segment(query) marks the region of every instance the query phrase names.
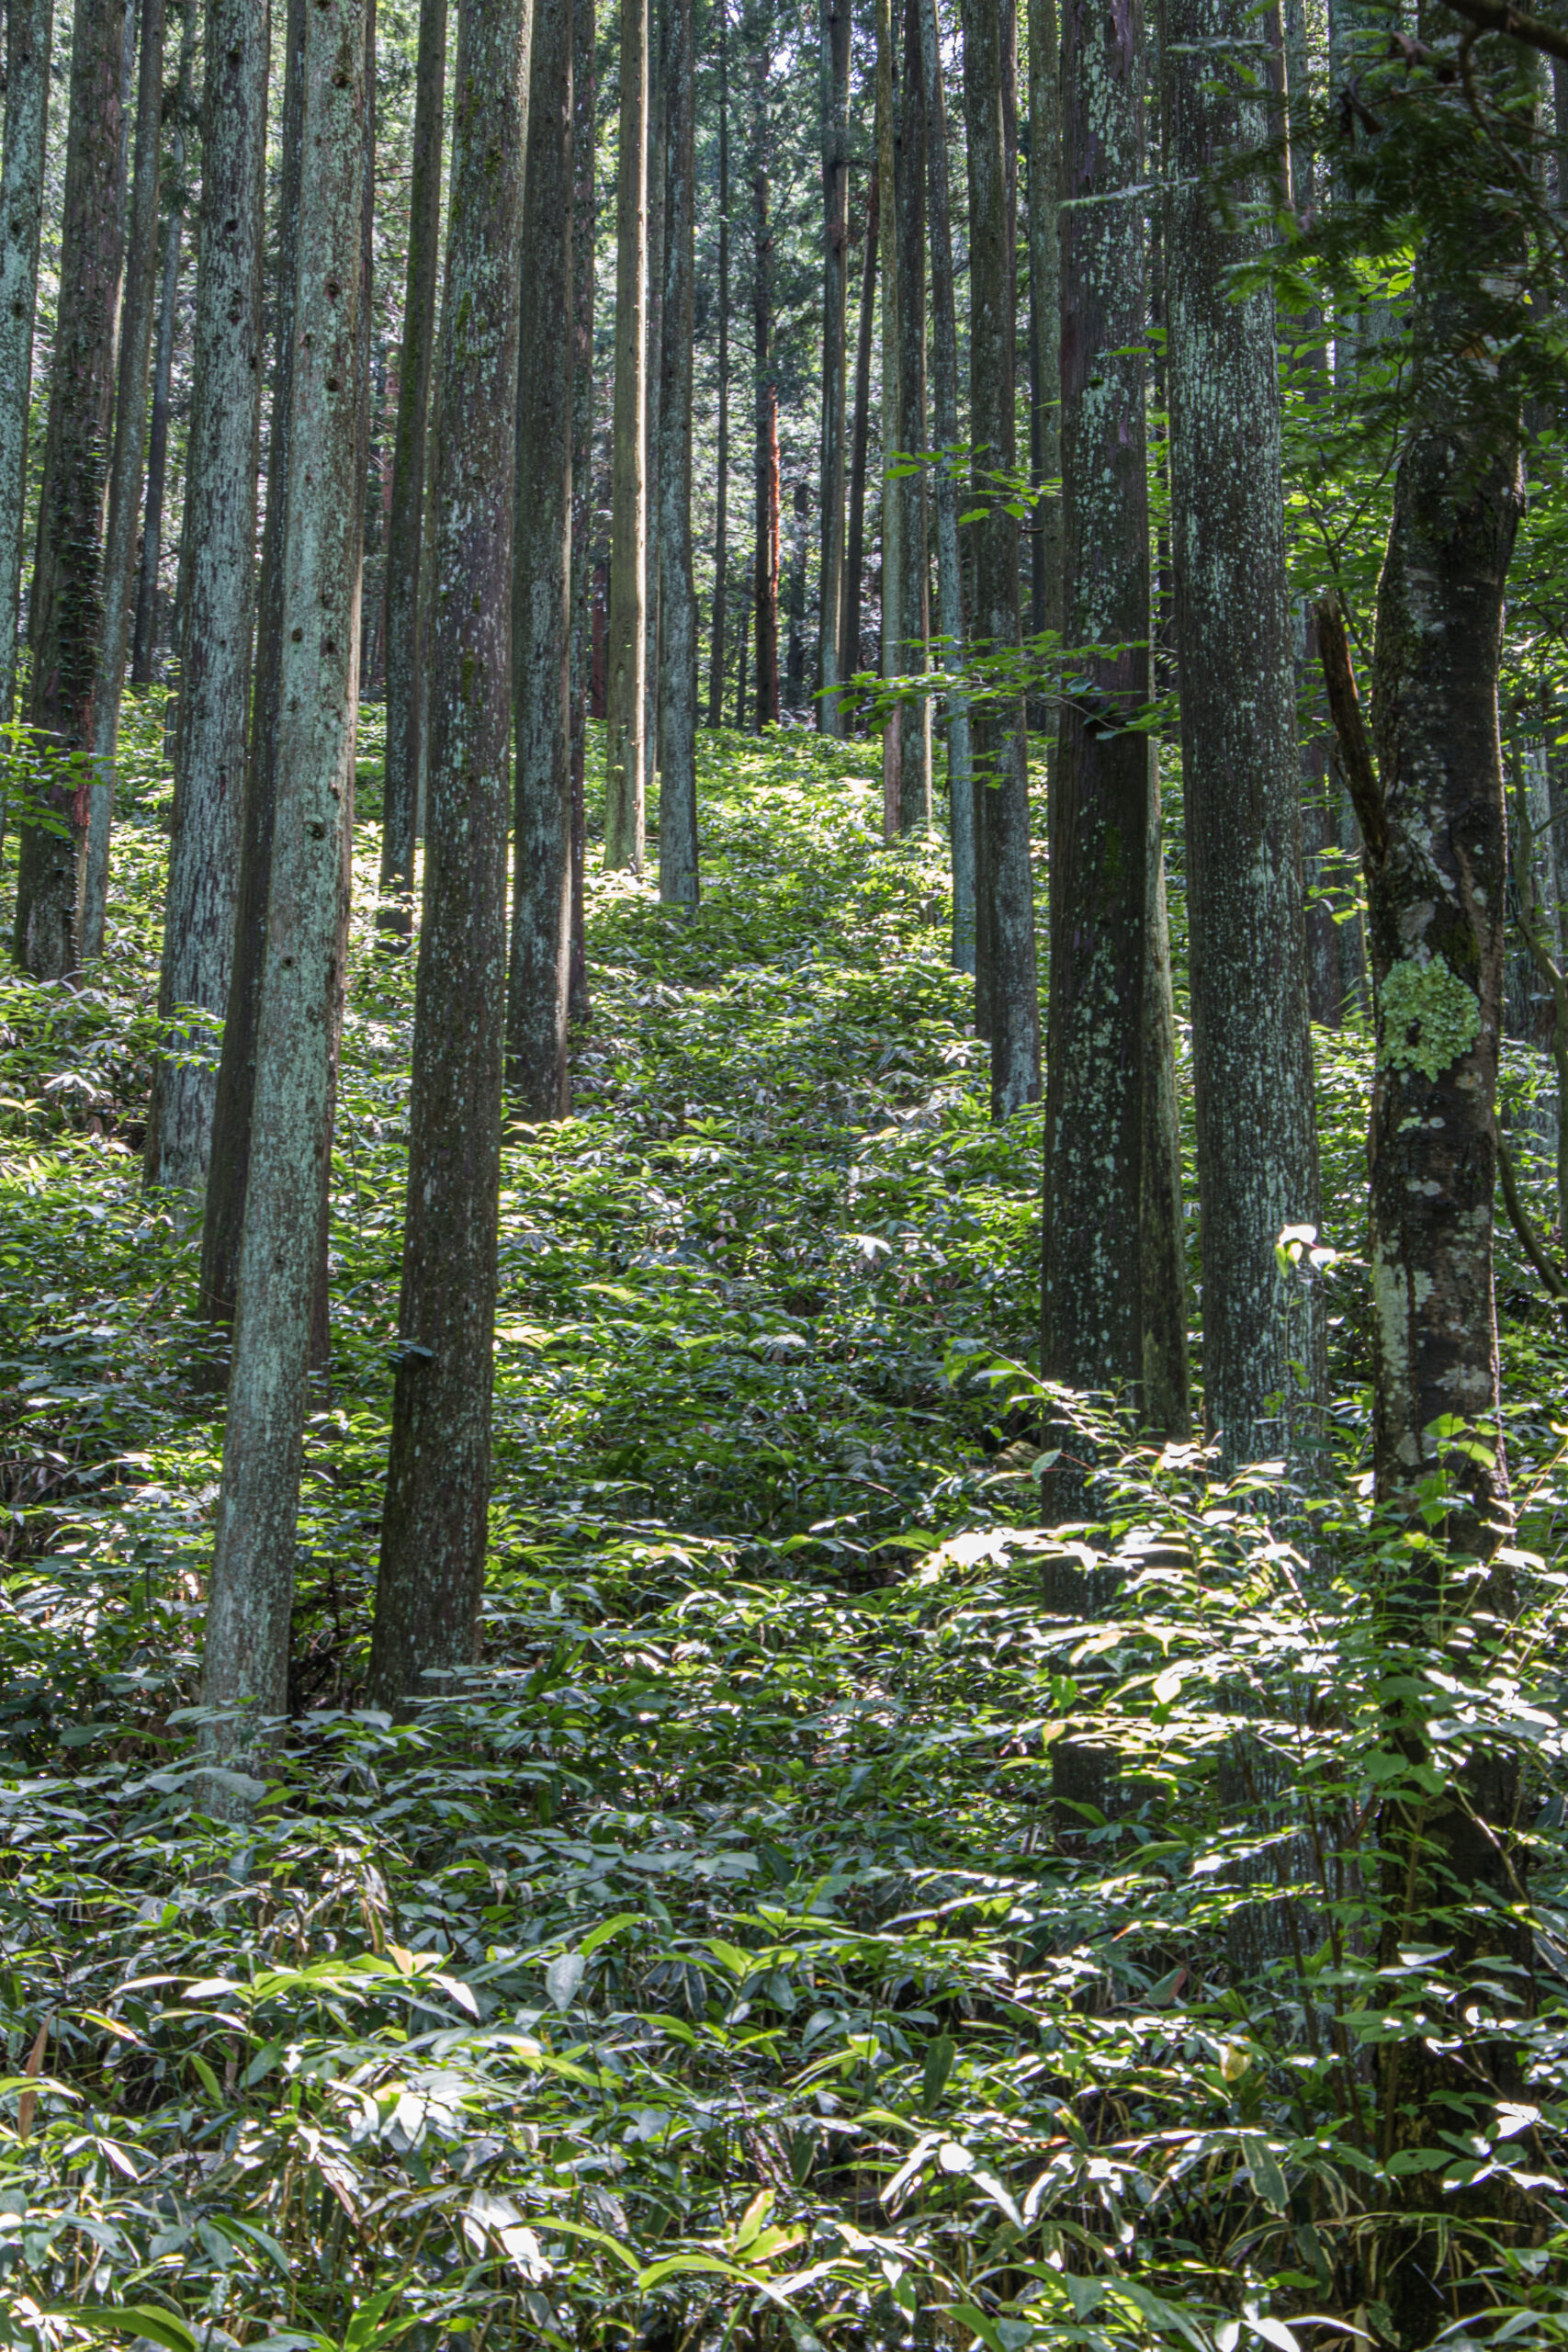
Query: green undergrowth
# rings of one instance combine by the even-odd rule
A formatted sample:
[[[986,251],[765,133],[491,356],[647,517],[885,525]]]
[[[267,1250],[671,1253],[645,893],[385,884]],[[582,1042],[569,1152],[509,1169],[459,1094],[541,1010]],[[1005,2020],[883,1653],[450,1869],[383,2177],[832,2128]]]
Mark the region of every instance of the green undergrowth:
[[[191,1713],[221,1438],[219,1356],[193,1313],[195,1235],[140,1185],[167,798],[151,704],[129,724],[107,956],[75,993],[0,978],[0,2317],[35,2352],[117,2328],[166,2347],[468,2343],[624,2346],[1311,2346],[1379,2339],[1391,2209],[1404,2190],[1368,2122],[1368,2050],[1453,2008],[1439,1944],[1377,1971],[1379,1800],[1425,1790],[1386,1733],[1391,1691],[1418,1686],[1441,1753],[1508,1743],[1524,1753],[1538,1966],[1529,1985],[1500,1973],[1456,2030],[1524,2050],[1525,2088],[1450,2117],[1437,2163],[1455,2194],[1507,2177],[1539,2218],[1523,2237],[1464,2236],[1475,2312],[1453,2342],[1568,2341],[1559,2177],[1568,2056],[1561,1736],[1563,1347],[1529,1273],[1506,1250],[1500,1287],[1524,1616],[1479,1634],[1475,1672],[1455,1679],[1450,1626],[1392,1657],[1374,1604],[1411,1542],[1371,1520],[1360,1233],[1369,1042],[1354,1031],[1318,1040],[1335,1389],[1310,1499],[1269,1473],[1223,1487],[1196,1449],[1142,1450],[1105,1410],[1042,1394],[1033,1377],[1040,1116],[991,1128],[935,843],[884,850],[872,749],[704,738],[705,904],[685,922],[634,881],[590,876],[591,1014],[574,1042],[572,1117],[508,1129],[503,1173],[494,1503],[485,1668],[400,1729],[361,1707],[395,1339],[413,969],[375,944],[373,825],[364,827],[333,1170],[332,1373],[313,1395],[301,1515],[292,1724],[243,1832],[194,1810]],[[1068,1418],[1104,1466],[1076,1536],[1040,1532],[1041,1427]],[[1053,1754],[1089,1739],[1119,1758],[1111,1818],[1053,1801]],[[1115,1615],[1085,1625],[1059,1613],[1065,1560],[1119,1586]]]

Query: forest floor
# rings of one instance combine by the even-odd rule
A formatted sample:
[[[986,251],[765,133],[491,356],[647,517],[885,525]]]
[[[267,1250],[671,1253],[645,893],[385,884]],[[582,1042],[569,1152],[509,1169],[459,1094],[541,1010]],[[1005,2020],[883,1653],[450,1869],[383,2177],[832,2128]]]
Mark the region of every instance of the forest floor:
[[[404,2330],[560,2346],[1144,2345],[1350,2342],[1299,2317],[1334,2310],[1371,2329],[1388,2194],[1358,2099],[1377,2005],[1333,1890],[1272,1905],[1295,1939],[1265,1986],[1235,1976],[1236,1924],[1299,1868],[1300,1830],[1269,1815],[1269,1792],[1315,1792],[1342,1863],[1380,1778],[1382,1668],[1368,1637],[1365,1338],[1358,1271],[1369,1046],[1356,1031],[1318,1040],[1336,1374],[1316,1507],[1260,1478],[1221,1488],[1196,1449],[1150,1453],[1085,1407],[1108,1465],[1082,1557],[1114,1561],[1123,1588],[1115,1623],[1067,1626],[1043,1608],[1035,1381],[1040,1114],[992,1129],[965,983],[949,970],[941,844],[880,845],[880,785],[867,747],[704,738],[705,903],[687,922],[625,877],[591,881],[591,1017],[574,1046],[574,1115],[506,1135],[486,1667],[403,1729],[360,1711],[395,1343],[413,967],[375,944],[373,821],[364,819],[333,1193],[333,1368],[313,1396],[301,1517],[292,1735],[239,1833],[193,1813],[189,1736],[221,1435],[218,1357],[193,1313],[196,1238],[139,1180],[155,995],[167,786],[151,712],[127,736],[107,954],[78,992],[0,978],[0,2313],[14,2340],[69,2346],[108,2307],[167,2352],[242,2343],[368,2352]],[[1564,1348],[1529,1277],[1504,1253],[1510,1459],[1538,1581],[1508,1703],[1536,1709],[1542,1780],[1555,1786]],[[1052,1807],[1051,1749],[1090,1708],[1125,1777],[1115,1822],[1077,1825]],[[1550,2262],[1497,2261],[1495,2321],[1568,2325]],[[1220,1770],[1244,1687],[1261,1792],[1238,1808]],[[1539,2029],[1537,2100],[1562,2096],[1562,2021]],[[1557,1861],[1537,1875],[1538,1908],[1566,1939]],[[1485,2161],[1506,2169],[1519,2126],[1497,2120]]]

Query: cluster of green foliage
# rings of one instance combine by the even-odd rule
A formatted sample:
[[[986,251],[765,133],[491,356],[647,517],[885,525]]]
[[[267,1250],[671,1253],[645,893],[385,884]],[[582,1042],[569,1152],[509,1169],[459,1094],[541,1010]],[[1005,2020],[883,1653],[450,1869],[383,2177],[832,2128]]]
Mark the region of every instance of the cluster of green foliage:
[[[705,905],[688,922],[628,877],[591,877],[592,1019],[577,1042],[575,1115],[506,1138],[487,1663],[403,1727],[359,1709],[390,1396],[413,972],[374,943],[374,849],[365,842],[334,1153],[332,1373],[313,1398],[299,1540],[294,1724],[243,1830],[198,1812],[190,1733],[220,1439],[219,1351],[193,1314],[195,1234],[139,1182],[164,846],[158,713],[129,721],[107,955],[78,991],[0,980],[0,2333],[36,2352],[133,2333],[172,2352],[497,2340],[599,2352],[629,2346],[1303,2348],[1375,2335],[1399,2177],[1370,2119],[1369,2053],[1384,2038],[1433,2029],[1520,2044],[1527,2096],[1448,2118],[1433,2160],[1455,2188],[1508,2177],[1541,2211],[1531,2242],[1464,2238],[1480,2306],[1453,2343],[1568,2342],[1568,2237],[1551,2206],[1568,2129],[1568,1871],[1562,1827],[1563,1348],[1525,1272],[1505,1268],[1507,1421],[1527,1608],[1516,1627],[1480,1629],[1469,1675],[1444,1624],[1391,1652],[1376,1599],[1416,1539],[1371,1515],[1359,1234],[1369,1040],[1319,1039],[1336,1380],[1310,1498],[1272,1472],[1221,1486],[1200,1448],[1142,1449],[1109,1409],[1042,1395],[1028,1367],[1036,1307],[1038,1114],[991,1128],[934,843],[883,849],[873,748],[704,738]],[[1507,1741],[1526,1751],[1535,1981],[1497,1980],[1456,2018],[1438,1945],[1380,1969],[1379,1800],[1427,1793],[1387,1734],[1390,1698],[1415,1689],[1445,1754]],[[1041,1426],[1068,1417],[1095,1463],[1091,1525],[1040,1530]],[[1083,1737],[1121,1755],[1113,1819],[1065,1816],[1052,1796],[1052,1751]],[[1045,1605],[1063,1550],[1119,1587],[1113,1618],[1073,1623]],[[1261,1980],[1234,1963],[1262,1927],[1280,1955]]]

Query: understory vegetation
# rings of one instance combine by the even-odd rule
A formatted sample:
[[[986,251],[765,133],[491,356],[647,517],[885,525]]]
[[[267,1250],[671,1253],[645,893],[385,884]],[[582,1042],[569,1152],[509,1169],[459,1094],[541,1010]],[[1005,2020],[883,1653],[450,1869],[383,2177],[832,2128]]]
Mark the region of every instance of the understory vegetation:
[[[374,826],[364,826],[333,1162],[332,1367],[314,1390],[301,1512],[291,1737],[239,1830],[195,1809],[197,1656],[221,1446],[221,1362],[195,1306],[197,1234],[141,1185],[168,801],[157,696],[128,716],[107,954],[80,989],[0,976],[0,2309],[10,2343],[68,2348],[111,2324],[164,2346],[624,2346],[1303,2348],[1376,2342],[1407,2164],[1440,2165],[1473,2306],[1450,2343],[1568,2343],[1568,1983],[1562,1590],[1568,1350],[1535,1276],[1504,1235],[1498,1288],[1521,1611],[1460,1680],[1453,1624],[1421,1626],[1396,1650],[1375,1602],[1424,1537],[1372,1514],[1361,1225],[1370,1045],[1357,1027],[1317,1035],[1325,1227],[1281,1250],[1283,1307],[1316,1281],[1332,1298],[1332,1387],[1309,1477],[1275,1464],[1224,1485],[1199,1446],[1140,1446],[1105,1402],[1044,1395],[1035,1374],[1041,1112],[992,1126],[936,836],[885,848],[874,745],[703,736],[704,904],[690,921],[589,857],[591,1016],[574,1040],[572,1117],[506,1135],[485,1662],[400,1726],[361,1706],[392,1387],[414,961],[376,944]],[[1456,2015],[1439,1943],[1403,1944],[1375,1847],[1381,1805],[1436,1793],[1387,1728],[1414,1691],[1439,1754],[1521,1749],[1534,1967],[1498,1968]],[[1369,2085],[1375,2045],[1423,2031],[1523,2052],[1518,2099],[1457,2102],[1434,2154],[1379,2146]],[[1113,1755],[1109,1818],[1053,1793],[1062,1744]],[[1510,1076],[1525,1191],[1551,1223],[1520,1065]],[[1084,1525],[1044,1529],[1041,1487],[1070,1471],[1089,1498]],[[1507,2237],[1470,2217],[1503,2175],[1533,2220]],[[1052,1607],[1063,1566],[1090,1570],[1091,1622]],[[364,742],[362,816],[374,813],[378,746]]]

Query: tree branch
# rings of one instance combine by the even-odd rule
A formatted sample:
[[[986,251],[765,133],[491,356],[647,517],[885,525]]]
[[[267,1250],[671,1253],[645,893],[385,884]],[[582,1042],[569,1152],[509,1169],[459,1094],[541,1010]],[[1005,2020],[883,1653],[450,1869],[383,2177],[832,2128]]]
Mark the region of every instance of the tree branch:
[[[1499,1127],[1494,1127],[1503,1195],[1511,1223],[1525,1252],[1552,1300],[1562,1309],[1568,1312],[1568,1278],[1553,1264],[1546,1244],[1524,1204],[1518,1186],[1515,1168]]]
[[[1388,847],[1388,830],[1382,794],[1364,722],[1344,616],[1337,600],[1325,597],[1315,605],[1319,652],[1328,702],[1348,786],[1370,861],[1381,865]]]
[[[1446,0],[1447,6],[1482,31],[1499,32],[1557,59],[1568,62],[1568,35],[1535,17],[1506,5],[1506,0]]]

